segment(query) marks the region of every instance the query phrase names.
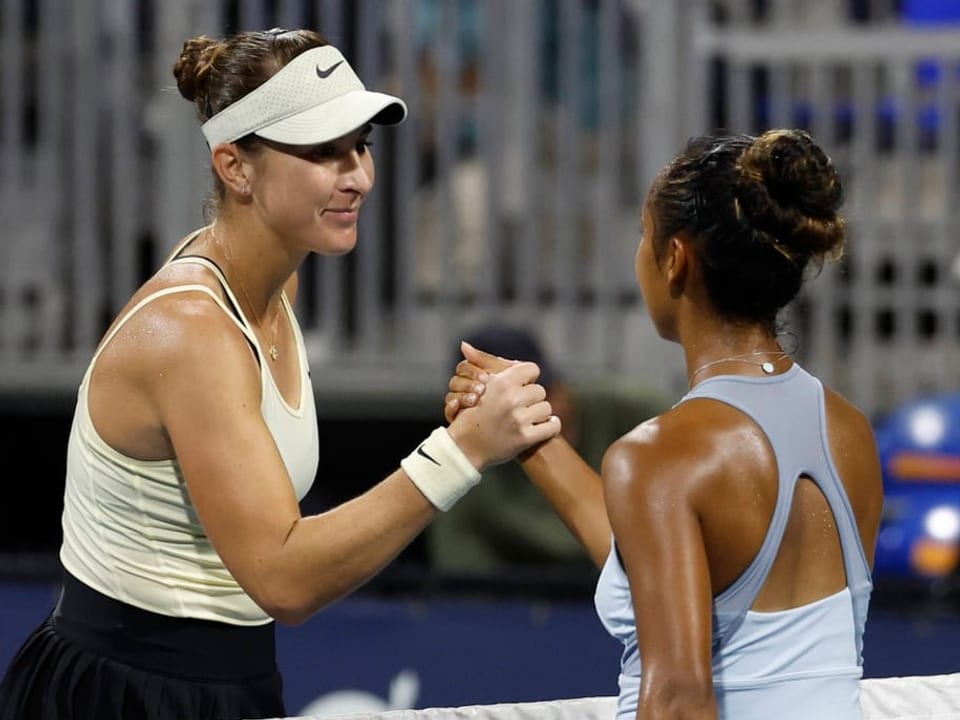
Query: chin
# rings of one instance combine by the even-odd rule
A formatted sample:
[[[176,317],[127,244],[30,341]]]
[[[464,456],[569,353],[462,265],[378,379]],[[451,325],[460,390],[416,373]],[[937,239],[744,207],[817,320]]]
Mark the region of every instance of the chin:
[[[356,248],[357,244],[357,240],[356,235],[348,241],[340,243],[335,244],[335,251],[339,254],[347,254],[351,252]]]
[[[356,232],[348,234],[334,233],[336,234],[325,233],[325,236],[317,244],[321,249],[321,253],[325,255],[335,256],[339,256],[351,253],[356,248],[358,239]]]

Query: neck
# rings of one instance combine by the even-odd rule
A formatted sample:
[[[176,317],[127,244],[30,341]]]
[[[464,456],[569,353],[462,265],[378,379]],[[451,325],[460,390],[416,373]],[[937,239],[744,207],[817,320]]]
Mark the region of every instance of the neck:
[[[280,356],[280,352],[278,336],[280,312],[282,307],[282,284],[278,286],[276,291],[263,302],[261,311],[252,299],[244,277],[237,267],[232,248],[217,233],[216,222],[209,231],[214,246],[224,261],[227,281],[236,296],[239,292],[238,302],[246,305],[247,309],[243,314],[250,313],[249,321],[259,328],[258,333],[266,344],[265,350],[272,361],[277,361]]]
[[[722,332],[705,333],[697,340],[684,345],[689,386],[716,374],[766,375],[782,372],[786,367],[787,354],[776,337],[756,328],[746,328],[739,331],[728,328]]]
[[[246,232],[235,224],[221,218],[209,226],[208,234],[217,255],[223,259],[228,282],[235,293],[240,292],[253,320],[259,323],[270,318],[279,310],[281,293],[289,273],[271,272],[271,259],[263,250],[264,244],[259,237]]]

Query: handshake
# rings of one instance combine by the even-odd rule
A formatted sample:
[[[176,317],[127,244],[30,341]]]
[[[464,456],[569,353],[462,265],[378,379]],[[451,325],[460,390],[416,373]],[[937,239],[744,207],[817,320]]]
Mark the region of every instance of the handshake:
[[[460,347],[465,358],[456,366],[456,374],[450,379],[444,405],[444,416],[449,426],[436,428],[400,465],[408,476],[434,506],[446,512],[478,481],[482,470],[511,459],[559,434],[562,425],[546,398],[546,389],[538,383],[541,368],[534,362],[509,360],[492,355],[463,342]]]

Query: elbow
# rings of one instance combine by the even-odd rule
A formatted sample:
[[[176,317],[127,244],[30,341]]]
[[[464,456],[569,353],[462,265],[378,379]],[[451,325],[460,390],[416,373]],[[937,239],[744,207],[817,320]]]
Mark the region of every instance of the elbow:
[[[280,624],[294,626],[301,624],[321,610],[339,600],[351,591],[351,587],[338,582],[336,578],[330,578],[329,582],[321,583],[322,591],[310,583],[306,583],[302,577],[279,576],[261,584],[257,592],[250,595],[260,608]]]
[[[588,553],[596,567],[602,570],[611,551],[611,534],[599,536],[591,543],[587,543]]]
[[[716,700],[711,677],[701,678],[689,674],[685,676],[651,678],[650,682],[644,677],[641,695],[641,706],[650,711],[649,717],[668,718],[679,720],[715,720],[717,716]]]
[[[333,600],[323,597],[316,597],[298,590],[298,582],[286,582],[281,580],[271,583],[264,583],[250,596],[263,611],[280,624],[290,626],[296,626],[302,624],[323,607],[329,604]]]
[[[313,614],[300,611],[296,611],[274,608],[266,612],[279,624],[290,627],[294,627],[303,624]]]
[[[588,526],[590,533],[580,538],[595,565],[602,569],[610,553],[612,545],[612,530],[604,510],[603,514]]]
[[[297,599],[290,594],[273,594],[269,597],[260,596],[254,598],[261,609],[278,623],[283,625],[292,626],[300,625],[310,618],[316,611],[315,607]]]
[[[305,563],[300,553],[288,545],[279,552],[260,555],[252,566],[253,572],[246,575],[242,584],[251,599],[268,615],[280,624],[294,626],[304,623],[318,612],[351,592],[358,584],[353,575],[340,569],[332,563],[325,564]]]

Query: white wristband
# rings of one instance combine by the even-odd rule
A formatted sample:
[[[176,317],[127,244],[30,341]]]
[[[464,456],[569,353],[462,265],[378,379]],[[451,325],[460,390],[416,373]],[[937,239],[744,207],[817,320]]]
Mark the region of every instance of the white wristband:
[[[431,503],[441,511],[447,511],[471,488],[480,481],[481,474],[459,448],[444,427],[438,427],[419,445],[417,449],[401,461],[401,466],[411,480]]]

